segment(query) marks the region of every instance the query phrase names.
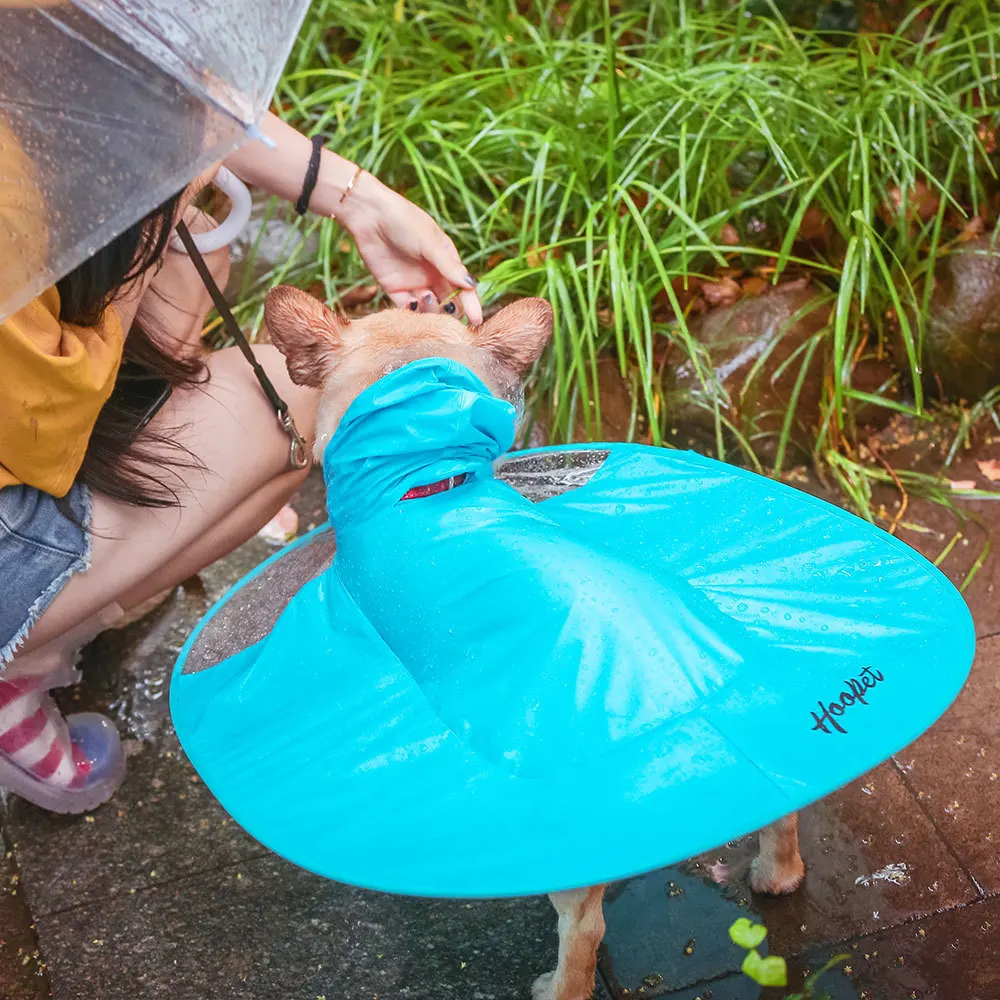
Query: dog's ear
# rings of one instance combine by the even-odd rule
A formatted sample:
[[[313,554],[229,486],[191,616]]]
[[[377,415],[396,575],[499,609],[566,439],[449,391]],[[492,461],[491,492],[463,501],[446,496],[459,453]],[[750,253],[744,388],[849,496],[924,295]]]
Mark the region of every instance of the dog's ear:
[[[525,374],[540,356],[553,332],[554,320],[552,306],[541,298],[524,298],[511,303],[487,319],[476,331],[476,344],[488,350],[499,362],[520,375]]]
[[[265,299],[265,320],[271,340],[284,356],[290,377],[298,385],[323,389],[329,380],[347,323],[325,304],[300,289],[282,284],[270,290]]]

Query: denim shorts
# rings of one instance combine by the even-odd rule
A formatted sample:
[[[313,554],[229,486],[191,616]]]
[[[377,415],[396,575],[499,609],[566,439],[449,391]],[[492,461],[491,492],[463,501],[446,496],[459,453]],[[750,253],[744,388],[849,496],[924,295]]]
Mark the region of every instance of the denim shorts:
[[[0,665],[9,660],[39,617],[51,603],[72,575],[89,568],[91,549],[89,529],[91,510],[90,494],[86,487],[76,484],[62,501],[31,487],[19,485],[0,488],[0,635]]]

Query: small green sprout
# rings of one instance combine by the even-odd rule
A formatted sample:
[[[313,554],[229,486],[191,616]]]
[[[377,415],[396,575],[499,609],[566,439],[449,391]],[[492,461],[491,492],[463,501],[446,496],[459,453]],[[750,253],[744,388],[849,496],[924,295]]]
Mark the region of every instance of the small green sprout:
[[[784,958],[776,956],[762,957],[757,950],[767,936],[767,929],[764,925],[752,923],[748,918],[738,918],[729,929],[729,936],[735,944],[748,951],[742,965],[742,973],[762,987],[787,987],[787,966]],[[849,954],[841,954],[833,957],[821,968],[807,977],[804,983],[802,992],[788,995],[785,1000],[829,1000],[829,995],[824,992],[821,997],[817,997],[815,990],[819,979],[826,973],[850,958]]]

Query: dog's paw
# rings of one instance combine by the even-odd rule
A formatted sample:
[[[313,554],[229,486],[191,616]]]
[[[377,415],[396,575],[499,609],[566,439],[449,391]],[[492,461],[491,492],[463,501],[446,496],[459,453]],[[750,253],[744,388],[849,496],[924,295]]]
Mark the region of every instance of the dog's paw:
[[[556,1000],[554,988],[554,984],[555,972],[549,972],[538,977],[533,984],[532,991],[532,1000]]]
[[[759,857],[754,859],[751,865],[751,887],[754,892],[769,895],[788,895],[800,887],[805,872],[804,864],[800,856],[796,855],[794,861],[783,867],[770,870],[766,869],[761,865]]]

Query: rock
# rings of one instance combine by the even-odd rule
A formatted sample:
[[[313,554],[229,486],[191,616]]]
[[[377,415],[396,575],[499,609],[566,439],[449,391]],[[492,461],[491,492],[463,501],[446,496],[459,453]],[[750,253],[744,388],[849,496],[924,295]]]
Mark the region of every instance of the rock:
[[[722,412],[748,439],[753,436],[755,448],[761,457],[767,456],[789,402],[801,363],[797,358],[778,376],[779,368],[810,337],[826,325],[830,305],[804,282],[794,281],[742,300],[731,307],[713,309],[691,325],[691,333],[705,348],[712,365]],[[667,395],[669,425],[679,429],[678,438],[686,441],[693,436],[696,441],[708,430],[715,434],[711,398],[701,386],[690,359],[683,357],[678,346],[668,359],[668,372],[673,368]],[[810,426],[818,422],[820,384],[824,355],[822,347],[815,352],[796,407],[798,418],[793,437],[808,447]],[[765,354],[766,358],[755,372],[754,368]]]
[[[924,382],[927,392],[935,397],[940,392],[954,399],[977,400],[1000,382],[1000,251],[991,249],[988,239],[975,239],[965,243],[939,261],[935,273],[936,281],[926,320],[923,360]],[[897,364],[906,370],[901,345],[897,353]]]
[[[856,0],[774,0],[773,8],[769,0],[751,0],[748,6],[750,11],[759,16],[773,16],[775,10],[791,25],[800,29],[826,32],[849,33],[858,31],[860,19],[860,3]]]

